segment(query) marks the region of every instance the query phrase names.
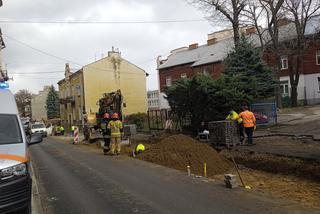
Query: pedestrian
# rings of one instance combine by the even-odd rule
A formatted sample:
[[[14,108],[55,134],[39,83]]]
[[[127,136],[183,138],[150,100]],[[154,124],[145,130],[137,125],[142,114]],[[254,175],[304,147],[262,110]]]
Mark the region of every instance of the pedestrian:
[[[108,123],[109,125],[110,119],[110,115],[107,113],[106,112],[103,116],[103,124],[102,122],[101,127],[103,135],[104,142],[103,151],[104,155],[106,155],[110,150],[110,137],[111,137],[110,135],[111,133],[109,128],[107,128]]]
[[[237,112],[232,109],[229,113],[227,117],[226,116],[226,120],[230,120],[235,121],[237,122],[240,138],[240,145],[242,145],[245,138],[244,133],[243,120],[239,115]]]
[[[108,124],[107,128],[110,129],[111,135],[111,149],[110,153],[111,155],[120,154],[121,148],[120,142],[123,129],[123,125],[121,121],[120,122],[118,113],[114,113],[112,116],[112,119]],[[116,154],[115,152],[116,149]]]
[[[247,136],[248,141],[248,145],[253,145],[253,133],[255,129],[256,125],[256,120],[254,115],[253,112],[252,112],[248,110],[248,106],[243,106],[242,108],[243,110],[239,115],[240,118],[242,118],[243,122],[244,129]]]
[[[71,127],[71,136],[74,137],[74,132],[76,127],[73,125]]]

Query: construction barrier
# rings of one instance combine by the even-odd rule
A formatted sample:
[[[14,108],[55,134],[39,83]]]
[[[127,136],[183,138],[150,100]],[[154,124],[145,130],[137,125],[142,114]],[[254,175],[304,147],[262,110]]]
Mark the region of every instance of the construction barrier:
[[[260,103],[256,103],[251,105],[251,110],[254,114],[256,118],[256,122],[257,126],[262,125],[272,125],[277,123],[277,106],[275,102],[262,102]]]
[[[79,130],[77,126],[74,131],[74,142],[72,143],[76,144],[74,143],[79,143]]]

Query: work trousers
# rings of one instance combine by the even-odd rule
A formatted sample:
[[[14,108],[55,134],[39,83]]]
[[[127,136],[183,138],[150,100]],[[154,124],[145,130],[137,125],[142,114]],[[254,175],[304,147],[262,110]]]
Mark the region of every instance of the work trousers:
[[[119,154],[121,150],[120,141],[121,143],[121,137],[111,137],[111,153],[114,154],[115,154],[115,149],[118,154]]]
[[[103,152],[106,154],[110,149],[110,137],[105,137],[104,140]]]
[[[248,140],[248,144],[251,145],[253,144],[253,135],[254,127],[245,127],[245,132],[247,136]]]
[[[238,123],[239,132],[240,138],[240,142],[243,143],[244,138],[245,140],[244,130],[243,123]]]

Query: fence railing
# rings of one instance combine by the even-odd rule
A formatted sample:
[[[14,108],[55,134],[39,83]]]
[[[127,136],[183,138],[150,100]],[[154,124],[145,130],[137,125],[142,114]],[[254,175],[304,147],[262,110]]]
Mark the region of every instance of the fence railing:
[[[272,125],[277,123],[277,106],[275,102],[267,102],[263,103],[256,103],[251,105],[251,110],[255,115],[258,127],[260,125]]]

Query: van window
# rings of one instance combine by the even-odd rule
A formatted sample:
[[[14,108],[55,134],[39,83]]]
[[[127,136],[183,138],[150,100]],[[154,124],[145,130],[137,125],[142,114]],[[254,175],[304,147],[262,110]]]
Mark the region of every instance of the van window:
[[[18,120],[16,116],[17,115],[8,115],[0,114],[0,145],[3,144],[22,143],[22,137],[19,126]]]

